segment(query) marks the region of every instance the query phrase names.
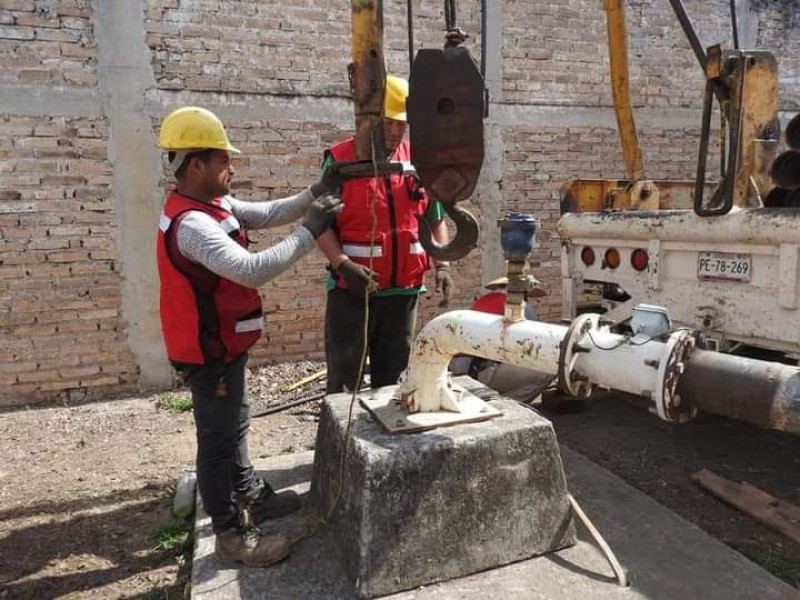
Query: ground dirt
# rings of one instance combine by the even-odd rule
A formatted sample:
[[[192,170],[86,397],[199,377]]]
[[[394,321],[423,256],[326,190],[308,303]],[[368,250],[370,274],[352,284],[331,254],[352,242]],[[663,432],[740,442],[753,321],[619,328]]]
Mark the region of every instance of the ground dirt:
[[[190,567],[186,544],[159,548],[157,533],[176,523],[169,510],[175,482],[193,464],[195,445],[191,413],[159,408],[167,395],[97,403],[74,407],[63,406],[14,411],[0,415],[0,593],[0,598],[184,598]],[[800,437],[764,431],[723,419],[707,418],[675,428],[617,397],[605,397],[577,414],[551,414],[559,439],[794,585],[800,585],[800,547],[715,499],[690,482],[690,474],[704,467],[737,481],[746,480],[786,500],[800,505]],[[250,441],[252,455],[262,457],[313,448],[318,410],[316,401],[253,421]],[[282,388],[322,368],[321,363],[301,362],[254,369],[249,377],[253,413],[286,401],[320,394],[321,381],[286,394]]]

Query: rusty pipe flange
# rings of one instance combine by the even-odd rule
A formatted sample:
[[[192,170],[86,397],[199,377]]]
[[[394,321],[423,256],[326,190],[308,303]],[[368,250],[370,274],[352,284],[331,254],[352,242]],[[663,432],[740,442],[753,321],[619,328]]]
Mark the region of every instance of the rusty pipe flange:
[[[681,398],[676,392],[679,380],[684,371],[685,363],[695,345],[694,335],[690,331],[682,330],[672,334],[665,345],[665,357],[660,361],[653,398],[659,417],[663,420],[675,423],[682,423],[691,420],[696,414],[696,408],[681,406]]]
[[[558,372],[559,387],[563,393],[579,399],[586,399],[590,397],[592,392],[592,383],[586,379],[579,377],[573,370],[579,353],[587,350],[578,347],[578,342],[587,332],[599,329],[600,315],[596,314],[585,314],[577,317],[570,325],[564,338],[561,343]]]

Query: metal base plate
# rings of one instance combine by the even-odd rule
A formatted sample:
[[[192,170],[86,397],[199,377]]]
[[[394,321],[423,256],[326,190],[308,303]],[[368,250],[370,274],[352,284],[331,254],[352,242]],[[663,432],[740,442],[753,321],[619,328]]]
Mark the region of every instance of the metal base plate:
[[[453,425],[483,421],[502,415],[501,411],[493,407],[461,386],[453,384],[453,389],[462,394],[459,403],[463,411],[457,413],[448,411],[410,413],[395,397],[397,386],[388,386],[375,390],[368,396],[360,397],[361,405],[371,413],[384,427],[390,433],[414,433]]]

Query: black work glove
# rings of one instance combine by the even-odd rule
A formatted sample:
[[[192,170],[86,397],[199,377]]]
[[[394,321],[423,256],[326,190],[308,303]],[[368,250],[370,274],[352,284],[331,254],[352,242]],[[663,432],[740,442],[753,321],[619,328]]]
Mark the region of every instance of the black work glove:
[[[311,186],[311,191],[314,196],[318,197],[323,194],[339,194],[344,178],[333,169],[332,165],[328,165],[322,173],[319,180]]]
[[[342,209],[343,205],[342,200],[338,197],[327,195],[323,195],[315,200],[310,204],[302,221],[302,225],[308,229],[315,239],[330,227],[334,220],[337,213]]]
[[[378,285],[374,278],[378,276],[374,271],[364,266],[358,264],[349,259],[345,259],[335,270],[345,279],[347,290],[352,294],[359,297],[364,297],[367,291],[371,293],[379,290]]]
[[[447,307],[448,305],[454,289],[454,285],[452,277],[450,273],[450,269],[449,265],[441,265],[436,267],[435,274],[436,288],[436,292],[442,294],[442,299],[437,306],[441,307]]]

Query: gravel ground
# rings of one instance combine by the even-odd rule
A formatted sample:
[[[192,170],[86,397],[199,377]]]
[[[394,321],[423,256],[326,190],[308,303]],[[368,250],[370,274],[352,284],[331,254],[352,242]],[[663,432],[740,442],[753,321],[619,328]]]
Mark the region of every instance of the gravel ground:
[[[192,413],[163,409],[166,401],[188,395],[181,392],[70,407],[64,406],[17,410],[0,415],[0,594],[0,598],[183,598],[190,565],[185,543],[161,545],[164,532],[176,525],[169,510],[175,480],[194,463],[195,446]],[[705,418],[681,427],[671,427],[641,409],[609,395],[591,403],[585,412],[552,416],[559,439],[795,586],[800,582],[800,547],[694,487],[688,476],[705,467],[733,479],[749,481],[791,502],[800,503],[800,437],[760,430],[728,420]],[[319,406],[318,400],[252,421],[250,444],[253,456],[263,457],[314,448]],[[253,413],[293,400],[322,393],[324,378],[291,392],[282,392],[287,386],[324,368],[321,362],[307,361],[253,368],[248,379]]]

